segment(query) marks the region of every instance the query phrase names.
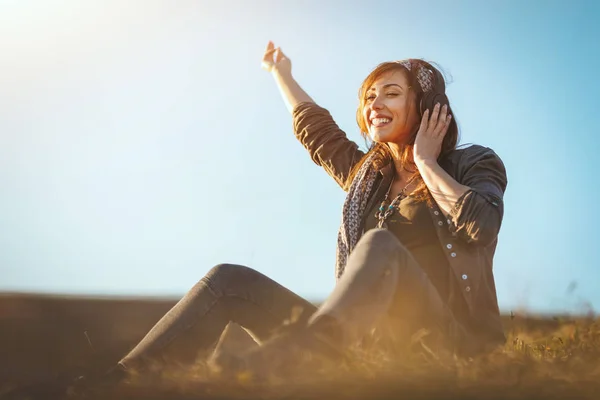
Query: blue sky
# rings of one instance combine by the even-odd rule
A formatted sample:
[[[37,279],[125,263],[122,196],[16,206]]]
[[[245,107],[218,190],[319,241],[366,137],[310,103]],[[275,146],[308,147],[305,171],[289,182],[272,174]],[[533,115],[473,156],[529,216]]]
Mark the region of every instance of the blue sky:
[[[216,263],[229,262],[252,266],[309,299],[323,299],[334,285],[335,242],[344,193],[310,158],[293,136],[291,120],[270,75],[259,68],[266,41],[273,40],[290,56],[297,80],[319,104],[329,109],[341,127],[362,145],[354,118],[359,83],[378,62],[413,57],[436,61],[453,79],[447,91],[461,129],[462,142],[491,146],[505,161],[509,177],[504,221],[494,264],[500,308],[505,311],[521,308],[542,312],[583,311],[586,303],[600,310],[600,268],[597,260],[599,179],[596,171],[600,126],[598,107],[600,56],[600,7],[592,2],[458,2],[370,1],[257,2],[161,1],[19,1],[0,1],[0,291],[15,291],[114,295],[181,296]]]

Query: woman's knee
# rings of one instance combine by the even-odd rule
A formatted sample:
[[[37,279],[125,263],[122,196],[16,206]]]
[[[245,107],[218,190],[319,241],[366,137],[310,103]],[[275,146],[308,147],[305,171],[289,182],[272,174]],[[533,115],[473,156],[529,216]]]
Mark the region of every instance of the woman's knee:
[[[385,229],[376,228],[369,230],[363,235],[359,241],[359,244],[371,247],[377,248],[378,251],[395,252],[404,253],[409,251],[406,248],[393,233]]]
[[[259,274],[256,270],[242,265],[223,263],[224,264],[219,264],[210,269],[206,275],[199,281],[208,285],[213,291],[220,292],[237,285],[243,285],[243,283],[253,276]]]
[[[205,276],[206,277],[214,278],[215,277],[226,277],[237,276],[241,274],[246,274],[250,272],[256,272],[256,271],[248,267],[241,265],[227,263],[223,263],[215,266],[210,269]]]
[[[394,234],[384,229],[371,229],[363,235],[357,244],[354,250],[356,258],[361,260],[357,263],[364,268],[374,269],[381,268],[396,268],[405,264],[405,261],[411,257],[409,252],[403,244],[398,240]]]
[[[415,259],[410,251],[399,241],[393,233],[383,229],[374,229],[365,233],[355,248],[358,254],[356,255],[358,259],[355,268],[368,269],[370,273],[385,276],[396,281],[398,285],[396,290],[403,291],[415,291],[424,290],[430,283],[425,272]]]
[[[234,279],[241,277],[246,277],[250,275],[254,275],[259,274],[258,271],[246,266],[242,265],[226,263],[222,263],[215,266],[211,268],[205,276],[205,278],[212,279],[223,279],[227,280]]]

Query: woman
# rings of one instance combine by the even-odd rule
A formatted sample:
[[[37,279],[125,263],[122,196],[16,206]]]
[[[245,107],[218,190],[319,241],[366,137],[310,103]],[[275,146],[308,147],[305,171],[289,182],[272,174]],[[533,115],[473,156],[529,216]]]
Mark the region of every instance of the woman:
[[[503,214],[502,196],[508,183],[503,163],[491,149],[480,146],[457,149],[458,129],[446,96],[443,76],[429,63],[414,59],[380,64],[367,77],[360,88],[357,121],[362,133],[372,144],[366,154],[340,130],[327,111],[314,103],[293,78],[290,60],[270,41],[261,64],[274,78],[293,117],[295,133],[310,155],[348,194],[344,204],[337,251],[337,283],[331,295],[318,308],[260,273],[244,266],[219,265],[210,270],[152,329],[109,375],[119,380],[129,368],[142,369],[154,359],[174,359],[180,362],[193,361],[199,351],[212,349],[230,320],[244,327],[263,345],[239,357],[222,358],[221,366],[257,370],[265,357],[272,367],[290,364],[300,353],[290,349],[332,356],[341,352],[383,321],[394,335],[409,335],[421,328],[428,328],[444,347],[462,356],[473,355],[505,341],[499,314],[492,271],[492,262]],[[302,310],[290,333],[271,336],[291,315],[294,310]],[[280,364],[272,362],[274,354],[279,354]]]

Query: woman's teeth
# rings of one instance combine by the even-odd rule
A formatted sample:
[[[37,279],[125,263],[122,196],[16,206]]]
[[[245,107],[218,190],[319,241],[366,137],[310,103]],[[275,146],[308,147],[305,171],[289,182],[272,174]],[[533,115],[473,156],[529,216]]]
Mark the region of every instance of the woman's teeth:
[[[376,126],[380,126],[388,123],[391,122],[391,119],[387,118],[375,118],[372,120],[372,124]]]

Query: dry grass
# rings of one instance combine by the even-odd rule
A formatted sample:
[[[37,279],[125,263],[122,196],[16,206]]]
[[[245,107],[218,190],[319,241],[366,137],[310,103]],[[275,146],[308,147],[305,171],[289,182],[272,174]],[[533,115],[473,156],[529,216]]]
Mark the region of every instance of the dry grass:
[[[118,389],[111,398],[160,399],[251,398],[336,399],[366,399],[401,398],[442,399],[453,398],[476,399],[573,399],[577,398],[600,399],[600,319],[588,318],[557,318],[535,323],[517,316],[507,327],[507,342],[505,346],[477,359],[459,360],[452,357],[436,357],[425,350],[415,351],[415,345],[402,359],[387,357],[384,352],[374,350],[359,355],[360,361],[343,366],[314,368],[285,381],[273,377],[270,382],[259,384],[243,373],[234,380],[221,380],[211,375],[204,364],[199,362],[193,370],[172,369],[162,375],[161,382],[145,382],[141,377]],[[98,398],[106,398],[101,393]]]
[[[333,366],[329,365],[314,366],[291,379],[283,380],[274,375],[268,383],[257,383],[248,374],[241,374],[234,378],[221,379],[210,372],[205,363],[199,362],[191,369],[174,367],[149,380],[146,376],[133,376],[130,381],[109,393],[101,390],[86,399],[160,399],[188,400],[210,399],[340,399],[530,399],[600,399],[600,319],[591,315],[587,317],[533,318],[519,316],[504,323],[508,341],[504,347],[474,359],[460,360],[446,356],[436,356],[427,352],[417,339],[401,357],[393,357],[376,346],[363,353],[355,353],[356,358],[353,363]],[[16,393],[8,397],[11,382],[0,382],[0,399],[4,399],[3,394],[12,400],[27,399],[54,399],[56,393],[45,391]]]

